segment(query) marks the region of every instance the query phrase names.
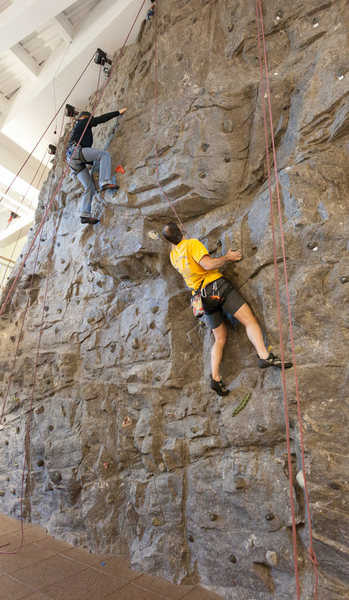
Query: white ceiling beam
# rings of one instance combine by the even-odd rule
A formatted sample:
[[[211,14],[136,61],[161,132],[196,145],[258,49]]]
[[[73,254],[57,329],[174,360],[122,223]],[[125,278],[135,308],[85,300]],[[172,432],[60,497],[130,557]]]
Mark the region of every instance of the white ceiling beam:
[[[56,0],[52,1],[42,0],[15,0],[11,5],[1,13],[0,24],[0,55],[28,36],[34,31],[39,29],[70,6],[76,2],[76,0]]]
[[[0,112],[5,113],[9,108],[9,101],[5,96],[5,95],[0,92]]]
[[[73,39],[73,27],[68,18],[63,14],[65,13],[60,13],[53,18],[53,22],[60,34],[66,42],[71,43]]]
[[[5,168],[14,175],[28,158],[28,152],[11,139],[0,132],[0,148],[1,166]],[[32,180],[36,172],[40,165],[40,162],[33,155],[21,171],[20,178],[29,184]],[[34,186],[44,168],[42,167],[34,181]],[[44,178],[46,179],[49,172],[46,168]],[[22,142],[19,138],[17,142]],[[6,182],[6,188],[7,186],[9,182]],[[0,187],[1,185],[1,177],[0,179]]]
[[[35,80],[38,78],[40,70],[39,66],[36,62],[24,48],[19,44],[15,45],[8,50],[17,61],[25,70],[30,77]]]

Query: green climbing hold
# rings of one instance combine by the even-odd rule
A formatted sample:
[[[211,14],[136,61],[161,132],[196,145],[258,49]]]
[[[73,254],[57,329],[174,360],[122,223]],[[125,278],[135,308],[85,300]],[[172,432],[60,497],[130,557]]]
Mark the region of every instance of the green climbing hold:
[[[247,404],[252,394],[251,392],[247,392],[243,399],[237,406],[233,411],[232,415],[233,417],[237,415]]]

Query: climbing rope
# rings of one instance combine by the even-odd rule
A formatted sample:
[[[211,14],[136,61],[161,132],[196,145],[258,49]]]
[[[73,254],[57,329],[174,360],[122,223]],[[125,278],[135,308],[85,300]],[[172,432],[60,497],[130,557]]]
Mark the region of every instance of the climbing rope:
[[[20,202],[18,203],[17,207],[14,211],[17,215],[18,210],[23,203],[26,198],[37,175],[42,165],[47,151],[45,149],[45,151],[37,169],[36,169],[35,173],[26,190]],[[5,230],[7,229],[10,224],[12,220],[12,217],[8,222],[5,228]]]
[[[155,16],[154,55],[154,79],[155,101],[155,146],[156,168],[156,178],[158,187],[167,201],[171,209],[176,217],[181,227],[184,234],[185,232],[184,226],[177,212],[165,191],[160,181],[159,170],[158,143],[158,77],[157,73],[158,55],[158,6],[154,6],[153,8]]]
[[[280,235],[282,247],[289,326],[294,370],[298,418],[300,435],[301,459],[304,478],[305,495],[308,518],[309,538],[310,542],[308,550],[309,557],[314,567],[315,577],[315,584],[314,599],[318,599],[318,562],[313,547],[312,529],[310,507],[306,477],[304,450],[303,431],[300,407],[299,391],[292,322],[285,249],[285,245],[282,220],[282,215],[278,177],[275,145],[269,83],[267,57],[261,0],[255,0],[256,6],[256,17],[259,57],[261,84],[261,90],[267,161],[271,224],[272,230],[274,262],[277,308],[281,357],[282,361],[282,376],[286,430],[290,495],[292,522],[294,565],[296,582],[297,600],[300,600],[300,591],[298,565],[297,536],[293,495],[292,468],[289,421],[283,350],[284,346],[282,327],[277,259],[275,232],[275,225],[273,213],[272,188],[268,136],[267,115],[264,98],[266,96],[268,100],[268,107],[273,159],[280,230]],[[263,58],[267,92],[264,94],[263,71]],[[261,46],[262,40],[263,52]]]
[[[22,547],[24,539],[23,516],[24,482],[26,469],[26,465],[29,464],[30,450],[30,431],[32,416],[33,403],[36,379],[38,359],[42,333],[43,316],[39,331],[39,340],[33,374],[32,389],[25,431],[24,450],[24,454],[21,481],[20,508],[21,534],[21,538],[20,543],[17,549],[13,551],[0,551],[0,554],[15,554],[19,552]],[[21,341],[26,317],[30,303],[30,297],[34,281],[36,268],[40,246],[42,239],[42,230],[40,236],[35,258],[34,267],[29,287],[27,291],[27,300],[22,319],[11,370],[4,400],[0,416],[0,424],[1,426],[4,415],[17,359],[20,341]],[[46,293],[43,304],[43,315],[46,299]],[[53,185],[51,180],[49,194]]]
[[[43,226],[53,202],[61,188],[65,176],[69,168],[70,163],[74,156],[74,152],[51,198],[53,178],[51,178],[50,189],[48,195],[50,199],[42,220],[36,232],[25,257],[22,263],[19,271],[1,308],[0,315],[2,314],[7,304],[8,300],[22,270],[26,260],[29,255],[38,236],[40,234],[30,286],[28,292],[27,304],[23,316],[21,326],[7,389],[0,416],[0,426],[4,415],[11,383],[18,353],[19,345],[21,339],[27,312],[29,306],[30,296],[35,274],[40,244],[42,237]],[[30,429],[35,388],[36,383],[37,369],[43,330],[44,314],[48,288],[48,281],[52,266],[52,259],[55,240],[55,236],[53,236],[51,248],[51,254],[45,289],[41,322],[33,375],[32,389],[26,429],[24,455],[24,461],[22,475],[20,508],[21,518],[21,542],[19,547],[16,551],[8,552],[0,552],[0,554],[16,554],[21,548],[23,544],[23,511],[24,481],[26,466],[29,462],[30,454]],[[146,0],[143,1],[115,62],[109,74],[111,74],[120,60],[127,42],[142,10]],[[102,97],[109,79],[107,79],[93,107],[92,113],[78,142],[77,147],[82,139],[90,121]],[[54,223],[54,229],[56,234],[57,216]]]

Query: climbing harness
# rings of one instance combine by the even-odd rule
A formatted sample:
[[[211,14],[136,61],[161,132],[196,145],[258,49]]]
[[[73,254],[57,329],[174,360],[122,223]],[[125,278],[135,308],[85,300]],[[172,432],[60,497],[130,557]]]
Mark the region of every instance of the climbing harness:
[[[259,58],[264,127],[267,163],[271,222],[273,246],[275,279],[280,346],[282,365],[282,379],[284,402],[289,481],[293,544],[294,565],[296,584],[297,600],[300,600],[300,587],[298,566],[297,536],[293,493],[292,464],[289,421],[284,362],[284,343],[282,329],[281,309],[277,263],[277,258],[275,232],[275,225],[273,211],[271,174],[269,150],[267,115],[264,98],[268,98],[268,109],[274,168],[281,241],[282,248],[289,326],[295,381],[297,408],[300,437],[302,470],[304,475],[304,490],[307,513],[310,544],[308,550],[308,555],[314,567],[315,577],[315,584],[314,599],[318,599],[318,564],[313,546],[310,506],[307,486],[304,453],[303,430],[302,424],[295,353],[287,271],[285,247],[282,219],[282,213],[279,190],[277,166],[270,93],[265,37],[261,0],[255,0],[256,10],[256,18]],[[264,93],[263,72],[263,61],[266,84],[266,93]]]

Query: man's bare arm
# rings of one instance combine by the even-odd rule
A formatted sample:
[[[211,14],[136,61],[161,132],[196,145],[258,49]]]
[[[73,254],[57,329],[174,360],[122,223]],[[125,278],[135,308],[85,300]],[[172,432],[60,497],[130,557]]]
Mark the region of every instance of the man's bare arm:
[[[199,262],[200,266],[206,270],[218,269],[228,262],[235,262],[241,260],[242,256],[241,252],[237,251],[233,251],[230,249],[227,254],[217,258],[211,258],[208,254],[203,256]]]

